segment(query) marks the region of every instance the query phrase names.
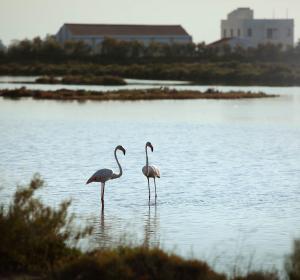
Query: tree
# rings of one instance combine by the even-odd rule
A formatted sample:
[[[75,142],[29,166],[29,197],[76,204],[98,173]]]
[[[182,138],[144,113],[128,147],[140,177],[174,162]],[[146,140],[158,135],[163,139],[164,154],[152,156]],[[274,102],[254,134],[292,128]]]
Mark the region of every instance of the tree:
[[[84,42],[80,40],[81,41],[66,41],[63,46],[64,53],[67,58],[75,59],[78,60],[82,60],[87,58],[91,55],[91,51],[92,51],[91,47]]]

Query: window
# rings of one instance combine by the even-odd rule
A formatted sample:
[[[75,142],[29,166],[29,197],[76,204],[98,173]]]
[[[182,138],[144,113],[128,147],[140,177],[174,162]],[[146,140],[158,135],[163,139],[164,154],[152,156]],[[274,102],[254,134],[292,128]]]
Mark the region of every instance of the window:
[[[237,32],[237,36],[240,37],[241,35],[240,29],[238,29]]]
[[[234,32],[232,28],[230,31],[230,36],[233,37],[234,36]]]
[[[273,30],[270,28],[268,28],[267,31],[267,37],[268,39],[272,39],[273,37]]]
[[[250,37],[252,37],[252,29],[250,28],[248,28],[247,32],[247,36]]]
[[[278,30],[275,28],[267,28],[267,39],[272,39],[270,40],[275,39],[276,39],[278,34],[277,35],[278,31],[277,33]]]
[[[288,28],[287,37],[291,37],[292,36],[292,32],[291,28]]]
[[[226,38],[227,36],[227,30],[225,28],[223,31],[223,37]]]

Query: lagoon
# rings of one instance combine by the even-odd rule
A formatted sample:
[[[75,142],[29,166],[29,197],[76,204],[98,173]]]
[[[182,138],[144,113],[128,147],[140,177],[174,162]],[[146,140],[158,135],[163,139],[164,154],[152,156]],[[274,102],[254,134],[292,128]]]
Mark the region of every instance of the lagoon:
[[[17,185],[28,182],[35,171],[40,173],[48,185],[38,193],[48,205],[56,205],[64,199],[72,198],[71,210],[77,215],[77,224],[93,223],[96,227],[90,246],[96,246],[100,243],[114,243],[125,236],[138,242],[146,242],[152,245],[160,244],[164,248],[188,257],[192,255],[206,260],[218,270],[229,272],[235,264],[246,267],[250,264],[255,268],[281,268],[285,255],[290,252],[293,239],[300,236],[300,87],[251,87],[213,86],[220,90],[244,89],[282,95],[282,97],[251,100],[172,100],[121,102],[117,101],[99,102],[88,101],[84,103],[25,99],[19,101],[0,99],[0,184],[1,190],[0,202],[7,202]],[[113,156],[113,148],[120,143],[127,149],[126,157],[119,155],[125,173],[121,178],[107,183],[105,195],[105,211],[101,214],[100,197],[100,188],[97,184],[85,185],[87,178],[96,170],[103,167],[117,169]],[[150,162],[160,167],[162,175],[157,184],[158,197],[157,206],[152,202],[149,208],[147,182],[140,170],[145,163],[144,145],[147,140],[154,144],[154,152],[150,156]],[[212,86],[197,86],[158,82],[132,81],[127,87],[158,87],[166,85],[178,89],[184,88],[205,89]],[[21,86],[2,79],[1,88]],[[25,82],[26,87],[36,86],[43,87],[47,85],[31,85]],[[90,86],[79,86],[86,90]]]

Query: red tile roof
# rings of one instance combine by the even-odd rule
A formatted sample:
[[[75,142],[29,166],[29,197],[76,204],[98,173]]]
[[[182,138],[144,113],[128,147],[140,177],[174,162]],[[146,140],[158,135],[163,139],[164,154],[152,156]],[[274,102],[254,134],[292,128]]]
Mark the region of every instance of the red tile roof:
[[[157,35],[162,36],[190,36],[181,25],[131,25],[109,24],[65,24],[65,25],[73,35],[84,36],[84,35],[101,36],[132,35],[145,36],[153,36]]]
[[[211,43],[206,46],[211,47],[212,47],[216,46],[220,44],[226,43],[233,39],[233,37],[225,37],[221,39]]]

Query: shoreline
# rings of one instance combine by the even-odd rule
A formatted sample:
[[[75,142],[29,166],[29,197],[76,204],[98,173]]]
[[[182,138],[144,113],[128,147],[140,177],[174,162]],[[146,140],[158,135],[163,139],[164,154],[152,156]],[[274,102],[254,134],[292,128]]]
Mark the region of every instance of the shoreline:
[[[55,77],[74,76],[82,76],[85,80],[89,76],[99,77],[102,76],[116,76],[122,79],[131,79],[154,80],[167,81],[171,80],[184,82],[188,81],[192,84],[202,85],[204,84],[209,85],[213,84],[224,85],[272,86],[300,86],[300,65],[296,65],[280,63],[272,63],[254,62],[250,63],[242,62],[214,62],[192,63],[172,63],[168,64],[164,63],[136,64],[104,64],[72,62],[60,63],[45,63],[32,61],[25,63],[15,63],[9,62],[0,64],[0,76],[51,76]],[[90,80],[86,83],[90,84]]]
[[[70,100],[85,101],[89,100],[93,101],[128,101],[151,100],[172,100],[195,99],[223,99],[221,100],[235,99],[271,98],[278,97],[280,95],[268,94],[262,92],[236,91],[223,92],[213,89],[209,89],[203,92],[199,91],[170,89],[166,87],[138,90],[140,89],[130,90],[104,91],[71,90],[66,89],[52,90],[31,90],[24,87],[14,89],[4,89],[0,90],[0,97],[14,99],[26,98],[56,100]]]

